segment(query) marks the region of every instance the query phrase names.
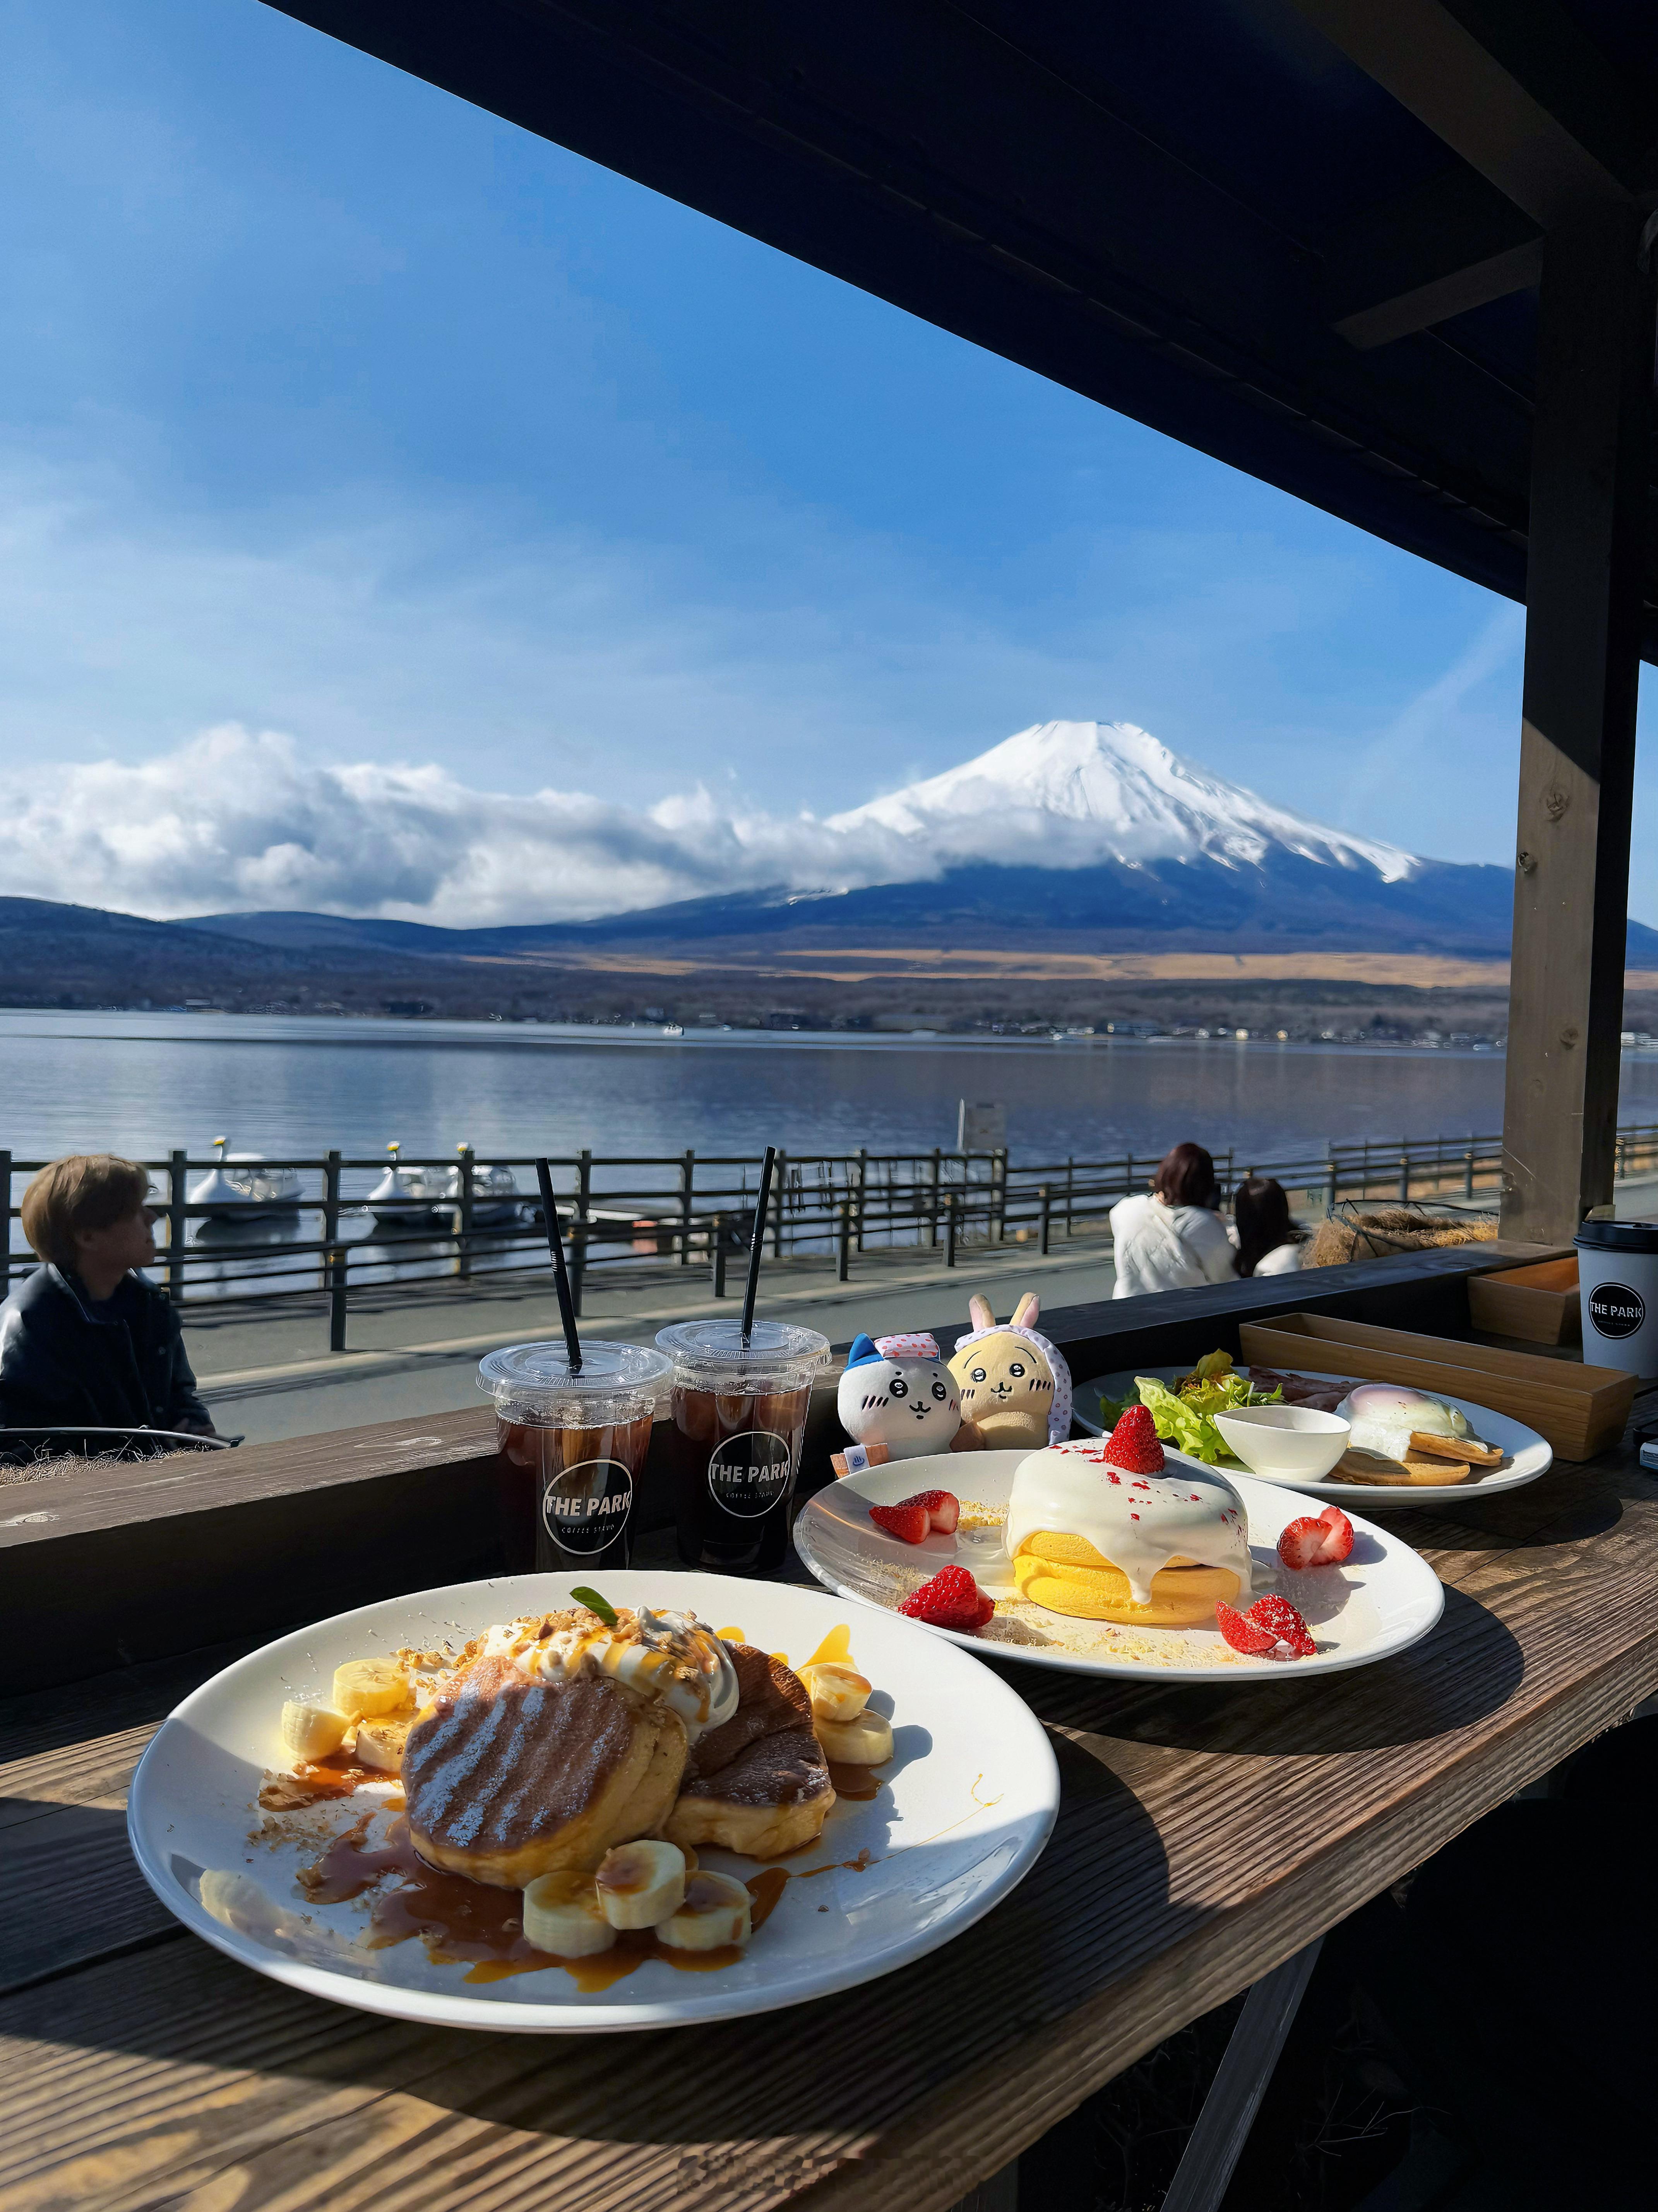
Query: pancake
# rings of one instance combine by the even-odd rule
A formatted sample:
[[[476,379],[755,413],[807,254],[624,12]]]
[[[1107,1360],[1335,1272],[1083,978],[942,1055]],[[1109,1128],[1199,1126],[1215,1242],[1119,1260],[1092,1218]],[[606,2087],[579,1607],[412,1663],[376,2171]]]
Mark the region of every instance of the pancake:
[[[756,1858],[780,1856],[815,1841],[835,1799],[823,1753],[813,1731],[809,1694],[787,1664],[750,1645],[729,1646],[738,1680],[738,1708],[730,1719],[701,1737],[693,1749],[683,1787],[662,1833],[683,1848],[713,1844]]]
[[[580,1674],[557,1683],[532,1679],[507,1656],[476,1659],[417,1716],[404,1749],[402,1776],[410,1833],[420,1855],[435,1866],[494,1887],[520,1889],[544,1874],[566,1869],[593,1870],[612,1845],[658,1832],[677,1793],[687,1756],[686,1727],[667,1705],[639,1695],[603,1674]]]
[[[1016,1584],[1025,1600],[1061,1614],[1146,1627],[1213,1626],[1216,1602],[1247,1601],[1252,1587],[1247,1522],[1240,1494],[1217,1470],[1175,1458],[1142,1474],[1111,1462],[1109,1443],[1072,1442],[1030,1455],[1014,1472],[1005,1538]]]

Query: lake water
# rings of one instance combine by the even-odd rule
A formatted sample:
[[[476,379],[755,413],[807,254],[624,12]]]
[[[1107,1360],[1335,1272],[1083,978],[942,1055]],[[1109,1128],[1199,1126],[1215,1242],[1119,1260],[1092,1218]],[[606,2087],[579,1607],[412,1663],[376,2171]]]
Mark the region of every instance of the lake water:
[[[1494,1133],[1502,1124],[1503,1059],[1494,1052],[1280,1045],[1270,1041],[993,1041],[711,1032],[665,1040],[659,1032],[502,1024],[201,1015],[51,1013],[0,1012],[0,1142],[21,1161],[75,1150],[110,1150],[154,1159],[180,1146],[198,1157],[222,1133],[235,1148],[272,1155],[376,1154],[393,1138],[410,1154],[449,1154],[464,1140],[482,1156],[592,1152],[598,1154],[756,1153],[772,1141],[793,1152],[926,1150],[955,1145],[959,1099],[1004,1101],[1012,1157],[1025,1161],[1157,1154],[1182,1137],[1259,1158],[1321,1150],[1325,1140]],[[1638,1053],[1623,1060],[1622,1119],[1658,1121],[1658,1054]]]

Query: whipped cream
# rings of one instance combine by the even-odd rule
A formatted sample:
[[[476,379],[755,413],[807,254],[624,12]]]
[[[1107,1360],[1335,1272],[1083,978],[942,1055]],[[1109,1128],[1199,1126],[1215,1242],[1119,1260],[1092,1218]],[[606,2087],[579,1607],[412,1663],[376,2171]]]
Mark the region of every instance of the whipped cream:
[[[1133,1602],[1149,1604],[1152,1577],[1177,1558],[1237,1573],[1242,1596],[1252,1591],[1247,1516],[1240,1496],[1225,1477],[1192,1461],[1168,1459],[1164,1473],[1141,1476],[1110,1465],[1104,1442],[1060,1443],[1030,1455],[1015,1469],[1005,1541],[1011,1559],[1026,1539],[1044,1530],[1080,1536],[1126,1576]]]
[[[728,1649],[692,1612],[620,1608],[616,1628],[564,1626],[542,1639],[534,1621],[523,1620],[492,1628],[484,1640],[483,1656],[512,1658],[528,1674],[555,1686],[583,1675],[607,1675],[636,1692],[659,1700],[678,1716],[691,1742],[733,1716],[738,1703],[738,1679]]]

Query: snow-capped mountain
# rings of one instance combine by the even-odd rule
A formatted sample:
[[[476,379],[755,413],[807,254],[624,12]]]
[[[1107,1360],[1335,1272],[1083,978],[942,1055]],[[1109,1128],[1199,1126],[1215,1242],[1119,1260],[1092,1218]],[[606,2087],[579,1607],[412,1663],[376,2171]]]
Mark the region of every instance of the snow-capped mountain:
[[[1260,867],[1275,850],[1323,865],[1373,870],[1385,883],[1406,882],[1424,864],[1394,845],[1332,830],[1278,806],[1182,758],[1135,724],[1062,720],[1033,725],[959,766],[829,818],[825,827],[855,840],[875,830],[893,833],[913,843],[919,859],[944,850],[954,860],[1046,859],[1048,865],[1071,866],[1106,860],[1133,866],[1153,861],[1207,859],[1231,866]]]

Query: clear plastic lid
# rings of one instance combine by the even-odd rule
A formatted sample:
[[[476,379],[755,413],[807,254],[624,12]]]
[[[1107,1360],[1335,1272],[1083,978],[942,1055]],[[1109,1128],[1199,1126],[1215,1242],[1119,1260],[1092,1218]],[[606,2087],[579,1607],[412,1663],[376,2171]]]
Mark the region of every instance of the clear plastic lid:
[[[829,1359],[829,1339],[811,1328],[756,1318],[745,1346],[739,1318],[735,1316],[675,1323],[658,1332],[655,1341],[659,1351],[671,1358],[677,1383],[724,1391],[744,1389],[791,1389],[805,1387]]]
[[[495,1397],[499,1410],[512,1418],[547,1425],[567,1421],[597,1425],[638,1417],[654,1400],[672,1364],[668,1357],[647,1346],[599,1340],[583,1340],[580,1372],[572,1373],[566,1345],[560,1340],[518,1344],[491,1352],[478,1364],[477,1386]]]

